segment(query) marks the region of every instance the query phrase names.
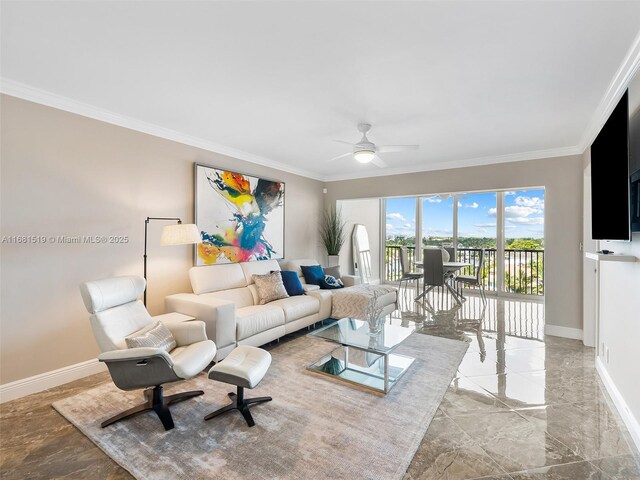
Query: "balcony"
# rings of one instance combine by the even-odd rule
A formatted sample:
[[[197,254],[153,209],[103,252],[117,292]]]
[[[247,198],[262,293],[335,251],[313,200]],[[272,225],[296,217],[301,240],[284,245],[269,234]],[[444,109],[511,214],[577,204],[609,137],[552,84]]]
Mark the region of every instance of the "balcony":
[[[544,250],[516,250],[504,249],[504,292],[533,296],[544,296]],[[496,249],[485,249],[485,260],[482,272],[483,284],[487,292],[498,292],[499,284],[497,276],[498,267],[497,263],[498,255]],[[401,275],[400,258],[400,246],[386,245],[385,250],[384,280],[391,283],[397,282]],[[470,263],[470,266],[460,270],[460,275],[474,275],[478,265],[481,249],[473,248],[458,248],[456,261]],[[406,247],[410,264],[415,261],[415,247]]]

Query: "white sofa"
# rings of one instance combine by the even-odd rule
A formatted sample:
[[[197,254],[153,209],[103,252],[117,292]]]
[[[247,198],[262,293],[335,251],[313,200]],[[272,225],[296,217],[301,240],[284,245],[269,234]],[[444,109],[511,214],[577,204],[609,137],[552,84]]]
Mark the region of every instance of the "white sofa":
[[[193,293],[174,294],[165,298],[166,312],[176,312],[191,316],[205,323],[208,338],[214,341],[217,347],[215,362],[223,359],[238,345],[260,346],[295,331],[330,317],[332,308],[331,290],[321,290],[318,286],[305,284],[300,265],[316,265],[320,263],[313,259],[304,259],[285,262],[282,269],[277,260],[271,260],[196,267],[192,267],[189,272]],[[296,271],[307,294],[274,301],[260,306],[257,291],[253,279],[254,274],[260,275],[283,269]],[[346,283],[352,286],[354,277],[345,277]]]

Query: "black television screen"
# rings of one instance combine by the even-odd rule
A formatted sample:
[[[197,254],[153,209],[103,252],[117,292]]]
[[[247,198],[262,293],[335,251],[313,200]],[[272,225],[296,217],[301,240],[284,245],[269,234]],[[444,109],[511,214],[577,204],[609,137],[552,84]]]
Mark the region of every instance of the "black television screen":
[[[629,190],[629,143],[628,134],[629,124],[628,91],[623,96],[591,146],[591,194],[592,216],[592,239],[597,240],[630,240]]]

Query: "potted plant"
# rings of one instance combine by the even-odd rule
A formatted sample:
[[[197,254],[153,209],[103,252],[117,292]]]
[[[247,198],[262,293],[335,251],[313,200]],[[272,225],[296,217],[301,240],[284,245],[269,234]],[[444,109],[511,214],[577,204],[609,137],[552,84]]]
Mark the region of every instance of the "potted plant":
[[[328,256],[328,266],[335,266],[339,265],[339,254],[346,238],[345,228],[346,230],[346,224],[342,217],[341,210],[333,209],[324,212],[323,218],[320,227],[320,235]]]

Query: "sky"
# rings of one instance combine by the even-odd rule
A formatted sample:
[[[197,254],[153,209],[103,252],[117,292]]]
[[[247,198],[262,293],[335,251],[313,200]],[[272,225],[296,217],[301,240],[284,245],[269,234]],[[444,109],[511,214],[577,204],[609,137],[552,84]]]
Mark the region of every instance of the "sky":
[[[544,200],[544,190],[540,189],[505,191],[505,237],[510,238],[543,238]],[[458,237],[496,237],[496,192],[470,193],[457,195],[458,207]],[[423,197],[423,236],[453,236],[453,207],[454,197],[450,196],[439,196]],[[416,210],[414,198],[387,198],[386,219],[386,228],[387,236],[403,235],[412,237],[415,233]]]

